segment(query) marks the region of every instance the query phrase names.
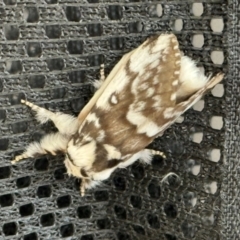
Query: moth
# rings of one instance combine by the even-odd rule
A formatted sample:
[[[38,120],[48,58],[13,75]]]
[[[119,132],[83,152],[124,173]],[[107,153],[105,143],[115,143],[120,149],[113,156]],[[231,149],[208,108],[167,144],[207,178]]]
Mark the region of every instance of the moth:
[[[165,130],[181,115],[195,103],[210,89],[222,80],[224,75],[220,73],[211,78],[204,75],[196,65],[194,61],[180,53],[178,41],[174,34],[163,34],[149,38],[137,48],[123,56],[106,79],[102,68],[100,72],[100,80],[93,83],[98,89],[88,103],[76,117],[59,112],[55,113],[24,100],[22,102],[36,112],[36,119],[42,124],[51,120],[57,128],[58,132],[45,135],[40,142],[32,142],[21,155],[15,157],[12,164],[26,158],[35,158],[45,154],[51,154],[64,153],[67,173],[81,179],[80,191],[83,196],[86,189],[93,188],[102,181],[108,178],[115,169],[127,167],[139,159],[149,164],[153,155],[162,153],[146,147],[157,137],[162,136]]]

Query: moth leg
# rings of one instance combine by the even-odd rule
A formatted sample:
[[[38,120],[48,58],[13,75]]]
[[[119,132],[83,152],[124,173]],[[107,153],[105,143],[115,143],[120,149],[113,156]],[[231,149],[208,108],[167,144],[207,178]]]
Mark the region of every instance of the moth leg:
[[[100,67],[100,79],[98,80],[96,80],[92,82],[93,86],[97,89],[99,89],[103,83],[105,79],[105,77],[104,64],[101,64]]]
[[[157,150],[149,149],[149,151],[150,151],[152,155],[158,155],[164,158],[166,158],[166,156],[164,152],[158,151]]]
[[[70,135],[74,134],[77,130],[79,126],[78,125],[78,119],[70,115],[59,112],[55,113],[48,110],[44,108],[38,106],[30,102],[25,100],[21,100],[21,104],[22,103],[28,106],[33,110],[36,112],[36,118],[41,124],[45,123],[50,120],[51,120],[62,134]]]
[[[86,187],[85,188],[86,183],[86,179],[82,178],[82,180],[80,186],[80,195],[83,197],[85,195],[85,191]]]
[[[103,68],[105,68],[104,64],[101,64],[100,67],[100,80],[102,83],[105,79],[105,69]]]
[[[15,157],[10,163],[14,164],[19,161],[26,158],[33,158],[47,154],[55,155],[59,152],[65,152],[68,144],[69,138],[62,134],[58,132],[57,133],[53,133],[46,135],[42,138],[40,142],[34,142],[30,144],[22,154]]]

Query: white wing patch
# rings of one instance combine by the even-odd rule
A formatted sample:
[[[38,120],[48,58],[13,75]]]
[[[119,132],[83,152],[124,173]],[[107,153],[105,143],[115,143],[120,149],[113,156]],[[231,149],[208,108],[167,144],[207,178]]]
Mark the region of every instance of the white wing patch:
[[[142,134],[144,133],[145,134],[149,137],[152,137],[158,133],[158,132],[162,129],[158,126],[152,121],[148,118],[142,115],[141,112],[137,112],[130,110],[129,110],[126,116],[127,120],[132,124],[137,126],[137,133]]]

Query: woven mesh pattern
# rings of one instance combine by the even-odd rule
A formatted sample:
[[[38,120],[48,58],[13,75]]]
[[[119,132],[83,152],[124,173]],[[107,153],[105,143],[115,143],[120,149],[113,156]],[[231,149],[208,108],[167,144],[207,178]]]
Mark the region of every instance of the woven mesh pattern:
[[[240,40],[233,26],[238,21],[237,1],[217,0],[196,2],[191,0],[155,1],[128,0],[123,1],[79,0],[49,0],[30,1],[2,0],[0,4],[0,143],[0,239],[63,239],[61,238],[88,240],[164,239],[168,240],[183,239],[238,239],[239,218],[234,217],[240,194],[235,190],[239,184],[237,179],[238,169],[233,163],[237,161],[239,157],[237,134],[239,130],[239,98],[237,94],[239,90],[239,70],[236,66],[237,50],[239,55],[239,46],[232,46]],[[104,62],[108,73],[123,54],[138,46],[151,34],[172,31],[177,35],[182,51],[197,61],[206,73],[231,70],[226,81],[216,87],[224,90],[224,96],[215,89],[207,95],[183,116],[182,123],[176,123],[160,138],[151,143],[154,149],[165,151],[167,158],[155,157],[151,165],[146,166],[138,162],[126,169],[118,170],[98,188],[87,192],[85,197],[79,196],[79,181],[68,177],[63,163],[63,156],[46,156],[41,158],[22,161],[11,167],[10,160],[34,140],[39,140],[44,133],[55,129],[51,123],[39,127],[28,107],[20,105],[20,98],[26,98],[30,101],[47,108],[77,115],[94,93],[89,81],[99,78],[99,65]],[[213,124],[216,119],[227,122],[226,126]],[[215,28],[213,22],[219,20],[223,27]],[[225,166],[223,157],[224,149],[228,150]],[[196,3],[198,11],[191,10]],[[172,171],[178,175],[166,175]],[[226,56],[231,53],[228,61]],[[233,91],[236,95],[233,101]],[[165,182],[161,181],[165,175]]]

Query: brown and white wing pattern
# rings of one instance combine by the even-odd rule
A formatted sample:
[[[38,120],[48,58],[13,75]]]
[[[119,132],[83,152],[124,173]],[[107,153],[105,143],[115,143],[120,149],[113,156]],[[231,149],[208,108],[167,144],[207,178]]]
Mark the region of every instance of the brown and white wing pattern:
[[[180,65],[181,57],[177,41],[175,35],[160,35],[162,36],[153,37],[149,39],[138,48],[132,52],[125,63],[110,81],[86,118],[80,131],[83,135],[88,134],[97,139],[101,139],[101,142],[115,147],[120,151],[122,156],[134,153],[144,148],[160,132],[162,127],[170,119],[163,116],[167,114],[167,109],[171,109],[175,107],[176,103],[176,92],[180,71]],[[97,129],[96,122],[98,123],[99,129]]]
[[[222,80],[224,74],[218,74],[210,80],[199,70],[191,59],[180,54],[177,38],[171,33],[150,38],[136,49],[125,55],[114,68],[88,103],[81,112],[77,118],[61,113],[54,113],[24,100],[22,102],[36,112],[38,121],[42,123],[51,120],[60,131],[55,134],[46,135],[39,143],[35,142],[29,145],[23,154],[16,156],[12,164],[25,158],[38,156],[49,153],[55,155],[58,151],[66,153],[65,164],[68,173],[82,179],[81,191],[84,195],[84,189],[93,187],[100,181],[108,178],[117,167],[126,167],[140,158],[149,163],[154,150],[145,149],[155,137],[159,136],[183,113],[202,97],[205,92]]]

